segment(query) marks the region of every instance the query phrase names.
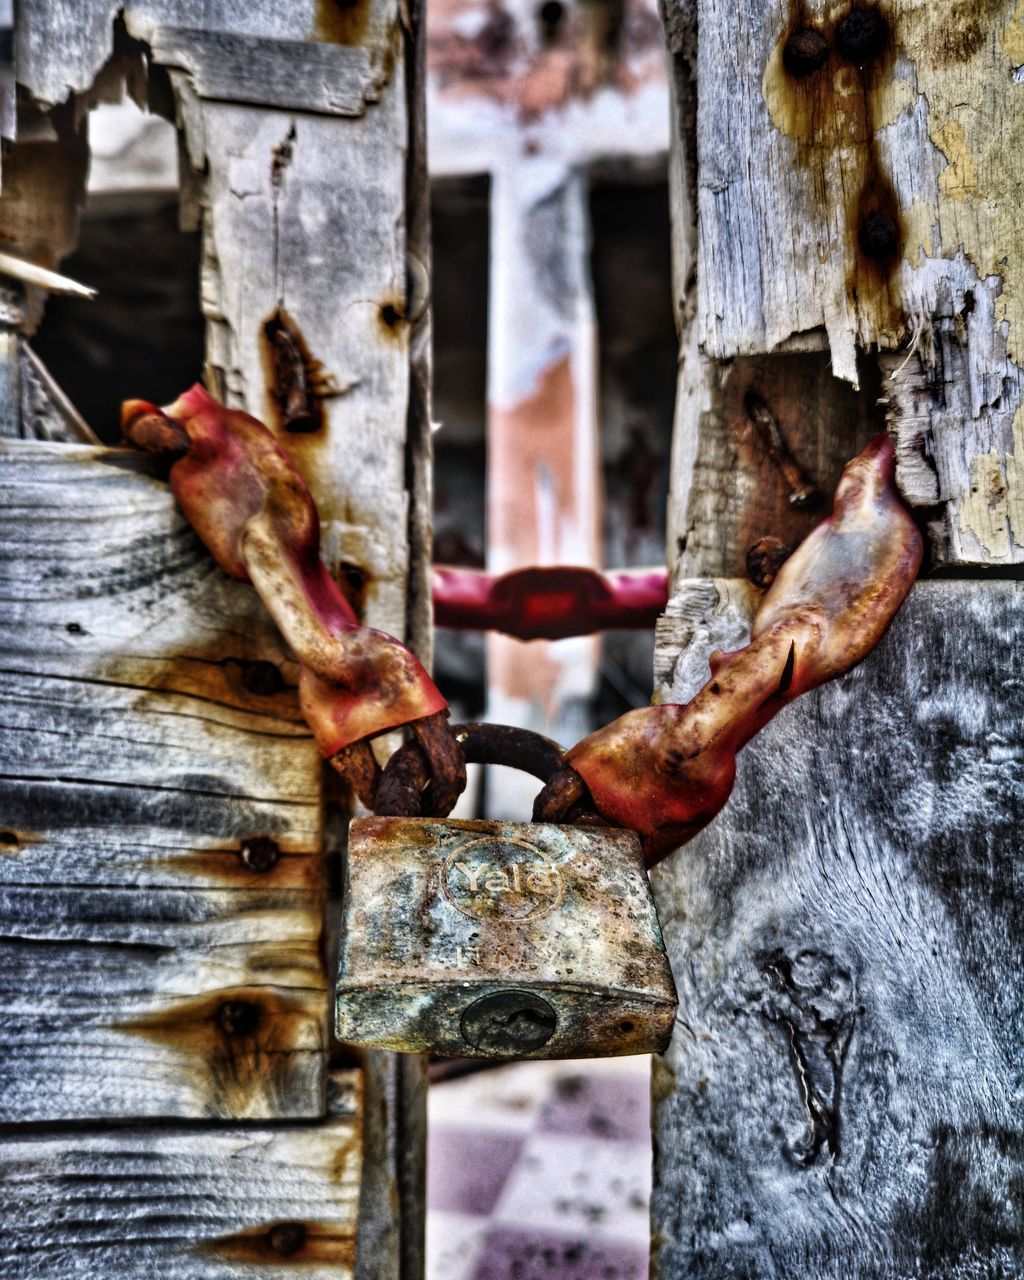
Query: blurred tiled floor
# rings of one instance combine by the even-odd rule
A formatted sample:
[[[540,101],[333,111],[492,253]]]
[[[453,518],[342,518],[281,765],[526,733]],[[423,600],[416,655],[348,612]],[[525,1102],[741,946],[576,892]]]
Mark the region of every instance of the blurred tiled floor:
[[[619,1059],[517,1064],[432,1085],[429,1100],[427,1280],[645,1280],[648,1273],[650,1172],[649,1057]]]

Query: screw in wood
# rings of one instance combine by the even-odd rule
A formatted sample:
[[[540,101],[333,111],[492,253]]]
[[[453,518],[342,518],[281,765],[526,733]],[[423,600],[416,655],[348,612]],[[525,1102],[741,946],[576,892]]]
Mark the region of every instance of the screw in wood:
[[[885,18],[875,6],[859,6],[850,10],[838,23],[835,30],[836,45],[844,57],[857,64],[862,65],[877,58],[883,52],[888,36],[888,28]]]
[[[231,1037],[239,1037],[251,1035],[255,1031],[260,1018],[260,1007],[250,1001],[240,1000],[228,1000],[221,1005],[217,1015],[217,1020],[224,1033]]]
[[[279,846],[272,838],[265,836],[250,837],[241,843],[238,856],[244,866],[255,873],[265,873],[271,870],[279,860],[280,854]]]
[[[789,36],[783,48],[783,64],[787,72],[798,79],[812,74],[823,66],[828,56],[828,42],[822,33],[814,28],[806,27],[796,31]]]
[[[897,251],[899,244],[899,231],[895,220],[890,216],[877,212],[871,212],[863,219],[858,230],[858,241],[863,252],[868,258],[878,261],[892,257]]]

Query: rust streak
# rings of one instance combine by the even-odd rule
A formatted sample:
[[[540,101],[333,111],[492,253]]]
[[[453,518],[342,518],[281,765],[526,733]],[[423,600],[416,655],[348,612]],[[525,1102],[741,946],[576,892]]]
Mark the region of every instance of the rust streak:
[[[337,1223],[313,1220],[299,1221],[290,1220],[262,1225],[202,1242],[197,1248],[198,1252],[236,1263],[280,1268],[285,1266],[303,1270],[327,1266],[349,1269],[355,1265],[355,1231]]]

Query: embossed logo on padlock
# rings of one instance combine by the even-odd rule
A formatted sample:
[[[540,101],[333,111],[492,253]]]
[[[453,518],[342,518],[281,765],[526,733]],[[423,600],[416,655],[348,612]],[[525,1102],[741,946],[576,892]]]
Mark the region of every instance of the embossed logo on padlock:
[[[481,921],[500,920],[511,923],[529,921],[556,908],[564,897],[564,883],[560,870],[536,845],[522,839],[485,837],[469,842],[453,851],[446,860],[442,872],[442,886],[447,897],[459,911]]]
[[[616,829],[485,821],[369,817],[351,824],[337,999],[337,1033],[342,1040],[404,1051],[487,1057],[577,1057],[649,1052],[664,1047],[671,1032],[677,1002],[638,842],[633,834]]]

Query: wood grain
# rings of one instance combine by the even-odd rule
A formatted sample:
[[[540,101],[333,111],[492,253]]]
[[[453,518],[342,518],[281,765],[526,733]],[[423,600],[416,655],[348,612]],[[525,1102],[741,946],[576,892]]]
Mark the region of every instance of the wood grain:
[[[353,1275],[362,1157],[362,1073],[338,1072],[330,1078],[328,1118],[315,1125],[181,1128],[127,1128],[10,1134],[0,1138],[0,1190],[4,1204],[4,1229],[0,1245],[0,1269],[7,1280],[68,1280],[79,1277],[119,1277],[123,1280],[233,1280],[245,1276],[342,1280]]]
[[[1024,1008],[1018,976],[1023,922],[1019,848],[1024,809],[1024,686],[1017,658],[1024,583],[990,580],[920,582],[876,651],[856,670],[789,707],[743,752],[731,803],[707,830],[653,873],[655,894],[681,1001],[673,1043],[655,1068],[654,1273],[664,1280],[693,1276],[742,1276],[747,1280],[1008,1280],[1024,1269],[1024,1147],[1019,1108]],[[661,697],[686,698],[706,676],[706,652],[720,643],[733,647],[756,601],[745,584],[683,583],[660,635]]]
[[[1024,180],[1016,139],[1024,122],[1016,69],[1024,62],[1024,18],[1011,0],[933,5],[901,0],[872,7],[882,14],[888,31],[879,54],[858,62],[842,53],[839,10],[821,0],[798,6],[760,0],[738,8],[727,0],[673,0],[669,28],[696,27],[698,99],[694,129],[695,173],[690,175],[697,212],[696,310],[699,342],[707,355],[719,359],[781,351],[796,342],[827,348],[836,377],[859,384],[859,350],[901,351],[888,392],[893,427],[901,449],[900,483],[912,504],[934,506],[933,549],[936,563],[954,566],[1024,563],[1024,416],[1021,412],[1024,317],[1024,238],[1017,216]],[[828,43],[825,64],[811,75],[793,76],[784,65],[785,42],[804,25],[818,30]],[[867,251],[863,235],[870,217],[891,219],[892,249]]]
[[[295,704],[295,668],[252,591],[222,575],[177,513],[168,489],[135,454],[80,446],[9,442],[0,451],[0,590],[5,618],[0,665],[0,896],[5,924],[0,953],[0,1116],[8,1121],[176,1116],[247,1117],[312,1116],[322,1112],[327,983],[320,948],[323,890],[320,838],[319,758]],[[253,872],[242,857],[254,839],[271,840],[281,855],[267,871]]]

